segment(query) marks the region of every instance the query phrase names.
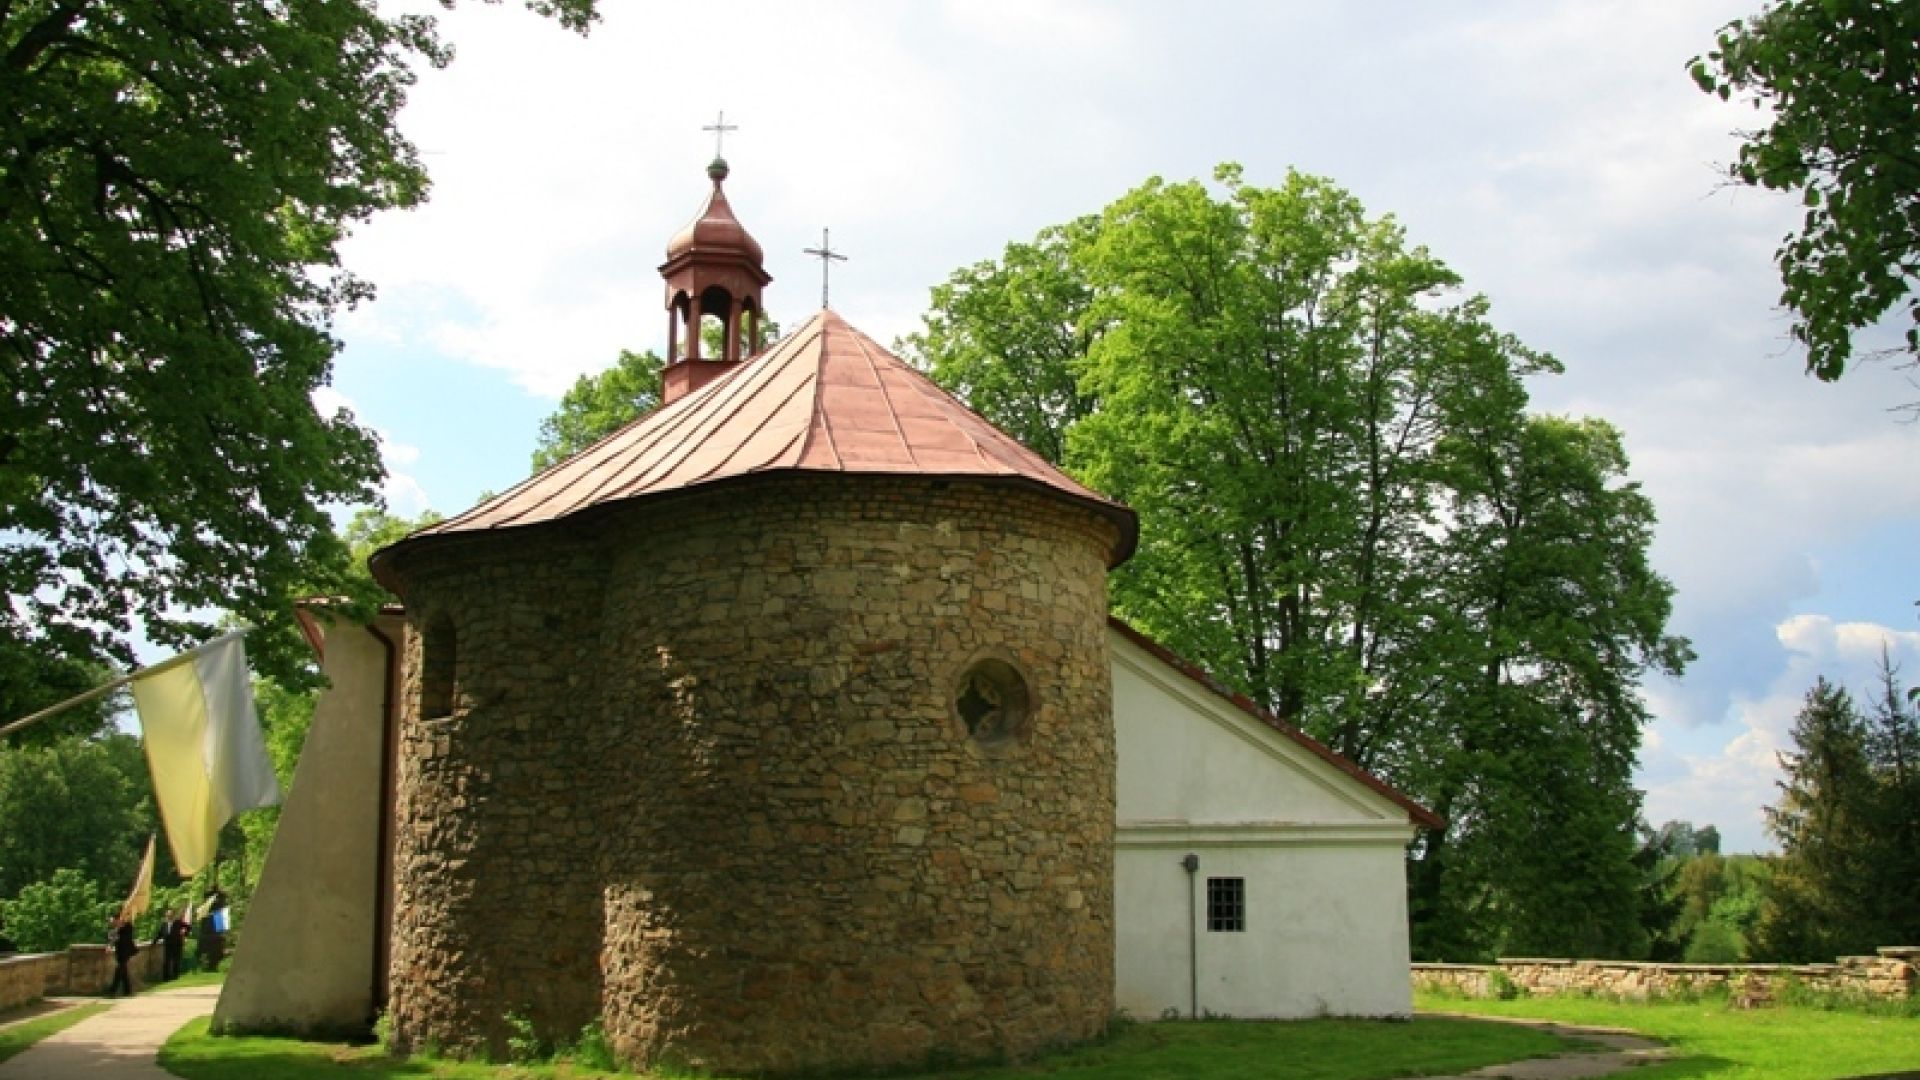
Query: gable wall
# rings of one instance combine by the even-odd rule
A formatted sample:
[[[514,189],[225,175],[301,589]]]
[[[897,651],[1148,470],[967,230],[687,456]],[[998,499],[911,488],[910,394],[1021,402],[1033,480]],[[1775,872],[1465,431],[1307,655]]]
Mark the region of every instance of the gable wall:
[[[1404,1016],[1411,1011],[1404,850],[1413,832],[1407,811],[1114,631],[1111,636],[1119,771],[1116,864],[1117,1005],[1141,1020],[1195,1013],[1250,1018],[1287,1018],[1319,1015]],[[1246,892],[1246,930],[1212,933],[1207,927],[1207,878],[1241,878]],[[1190,852],[1200,861],[1191,875],[1181,863]]]

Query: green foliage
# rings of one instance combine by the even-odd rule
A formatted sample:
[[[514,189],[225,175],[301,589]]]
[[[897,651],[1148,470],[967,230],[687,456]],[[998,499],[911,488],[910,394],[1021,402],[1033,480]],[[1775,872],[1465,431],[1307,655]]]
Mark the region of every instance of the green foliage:
[[[1715,50],[1691,62],[1691,74],[1701,89],[1727,100],[1738,95],[1766,118],[1766,127],[1748,133],[1729,175],[1739,183],[1799,193],[1806,212],[1800,229],[1784,238],[1775,255],[1783,281],[1782,303],[1796,314],[1792,335],[1807,348],[1807,370],[1824,380],[1839,379],[1852,354],[1854,332],[1872,325],[1906,299],[1905,351],[1908,361],[1920,358],[1920,299],[1913,294],[1920,277],[1920,78],[1920,6],[1893,0],[1782,0],[1721,30]]]
[[[1749,959],[1748,942],[1758,922],[1764,891],[1771,875],[1768,860],[1752,855],[1721,856],[1717,851],[1695,848],[1697,854],[1672,861],[1671,894],[1679,907],[1666,936],[1685,945],[1680,959],[1690,963],[1731,963]]]
[[[431,510],[411,519],[363,508],[338,535],[347,556],[345,564],[321,580],[306,579],[294,585],[294,600],[325,599],[330,612],[355,620],[369,620],[383,604],[394,602],[392,595],[374,581],[366,564],[374,551],[442,518]],[[255,700],[268,752],[283,792],[291,791],[298,760],[312,720],[318,691],[305,678],[290,684],[271,677],[254,679]],[[222,857],[240,861],[240,873],[229,875],[220,882],[228,892],[238,923],[258,883],[277,828],[280,807],[270,807],[244,813],[222,836]],[[200,896],[212,885],[211,880],[200,883]],[[295,631],[284,629],[277,631],[292,639]],[[298,640],[298,648],[308,648],[303,640]]]
[[[1058,465],[1065,460],[1065,432],[1094,411],[1094,401],[1079,379],[1097,330],[1089,316],[1094,291],[1074,261],[1074,247],[1088,243],[1097,233],[1099,219],[1090,217],[1043,230],[1031,244],[1010,243],[999,261],[984,261],[956,272],[934,289],[922,332],[908,337],[900,345],[938,382],[1032,450]]]
[[[1756,932],[1755,954],[1770,960],[1824,962],[1838,955],[1869,953],[1876,946],[1920,939],[1920,752],[1920,717],[1897,682],[1897,672],[1883,659],[1881,686],[1870,715],[1862,715],[1849,693],[1819,678],[1810,690],[1792,731],[1795,752],[1782,755],[1781,801],[1766,811],[1769,829],[1781,845]]]
[[[504,1018],[508,1032],[506,1040],[509,1063],[525,1065],[547,1060],[552,1057],[552,1046],[538,1035],[532,1019],[524,1014],[510,1013]]]
[[[420,203],[428,179],[396,123],[418,61],[437,66],[451,58],[428,16],[382,14],[370,0],[143,0],[19,0],[0,7],[0,291],[0,580],[8,596],[0,620],[0,674],[17,670],[23,656],[131,663],[126,638],[137,619],[150,640],[176,646],[206,637],[209,629],[177,613],[221,609],[261,626],[288,621],[288,584],[344,557],[328,524],[327,504],[375,502],[381,467],[374,437],[345,412],[319,415],[311,395],[331,377],[331,315],[372,292],[338,263],[338,240],[377,211]],[[593,19],[593,0],[530,0],[529,5],[580,31]],[[252,657],[257,668],[292,677],[300,658],[269,637]]]
[[[1638,953],[1640,958],[1656,962],[1673,962],[1682,959],[1688,943],[1685,933],[1679,929],[1679,917],[1686,905],[1686,898],[1675,889],[1682,864],[1672,855],[1679,837],[1665,829],[1655,830],[1641,826],[1642,845],[1632,860],[1641,875],[1638,919],[1646,947]]]
[[[577,1040],[568,1050],[566,1056],[575,1064],[583,1068],[607,1072],[613,1072],[620,1068],[620,1063],[605,1030],[601,1018],[597,1017],[583,1027]]]
[[[905,342],[920,364],[984,415],[1141,514],[1141,548],[1110,580],[1114,605],[1126,619],[1438,810],[1451,824],[1420,837],[1412,870],[1417,955],[1466,959],[1509,947],[1578,955],[1635,955],[1642,947],[1632,765],[1645,712],[1635,688],[1646,668],[1677,671],[1690,655],[1664,632],[1672,588],[1647,565],[1654,510],[1631,482],[1618,434],[1601,421],[1528,417],[1523,380],[1559,367],[1491,326],[1483,298],[1457,296],[1458,276],[1330,181],[1293,172],[1274,190],[1248,185],[1230,164],[1208,185],[1150,180],[1102,211],[1009,247],[1003,259],[963,269],[935,291],[923,332]]]
[[[660,404],[663,358],[651,351],[640,353],[622,349],[615,365],[597,374],[580,376],[562,398],[558,409],[542,421],[531,466],[537,472],[562,462]]]
[[[1495,969],[1489,973],[1488,980],[1489,996],[1497,1000],[1511,1000],[1528,995],[1528,991],[1510,978],[1503,970]]]
[[[153,822],[149,781],[142,751],[134,738],[117,732],[100,739],[66,737],[49,745],[0,749],[0,898],[12,896],[31,884],[49,880],[57,870],[69,869],[108,891],[127,889],[131,884]]]
[[[79,871],[62,868],[43,880],[22,888],[14,899],[0,902],[0,921],[22,952],[55,952],[74,944],[105,944],[107,927],[119,908],[120,900],[106,898],[94,881]]]
[[[0,644],[0,725],[8,724],[102,685],[116,678],[121,672],[104,664],[45,654],[24,646]],[[130,707],[130,696],[122,690],[85,702],[0,738],[0,750],[7,746],[47,745],[68,737],[92,737],[104,734],[112,727],[114,716]]]

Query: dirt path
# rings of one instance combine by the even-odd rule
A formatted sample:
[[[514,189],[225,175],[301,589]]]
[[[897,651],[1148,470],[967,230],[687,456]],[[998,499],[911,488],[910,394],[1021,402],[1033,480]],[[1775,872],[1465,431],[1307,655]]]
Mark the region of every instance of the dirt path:
[[[210,1013],[219,996],[220,986],[201,986],[150,993],[117,1000],[110,1009],[51,1036],[0,1065],[1,1080],[174,1080],[154,1062],[158,1050],[167,1038],[190,1019]]]
[[[1599,1048],[1492,1066],[1455,1076],[1429,1078],[1433,1080],[1587,1080],[1611,1075],[1672,1057],[1672,1047],[1625,1029],[1582,1027],[1543,1021],[1440,1012],[1422,1014],[1469,1020],[1517,1024],[1556,1035],[1598,1044]],[[0,1080],[9,1080],[1,1072]]]

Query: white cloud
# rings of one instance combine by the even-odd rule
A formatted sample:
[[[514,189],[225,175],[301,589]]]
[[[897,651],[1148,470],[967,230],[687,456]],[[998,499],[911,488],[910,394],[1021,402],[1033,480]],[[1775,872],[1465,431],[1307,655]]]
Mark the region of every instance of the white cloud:
[[[1735,695],[1726,716],[1735,735],[1725,736],[1726,728],[1688,730],[1669,718],[1651,726],[1644,743],[1648,818],[1656,822],[1674,819],[1716,824],[1728,838],[1728,850],[1768,849],[1762,808],[1778,799],[1779,754],[1793,748],[1791,730],[1809,688],[1819,676],[1854,692],[1858,701],[1875,685],[1883,646],[1892,662],[1911,675],[1920,667],[1920,634],[1865,622],[1841,622],[1820,614],[1804,613],[1782,621],[1773,630],[1786,655],[1766,692],[1755,696]],[[1653,709],[1669,717],[1681,711],[1655,688],[1648,695]]]
[[[432,507],[425,489],[414,476],[401,468],[418,464],[422,450],[416,445],[394,439],[376,426],[372,429],[378,443],[383,465],[387,474],[380,488],[389,512],[400,516],[413,517]],[[331,385],[315,388],[311,396],[317,411],[328,417],[343,409],[352,414],[357,411],[352,400]]]
[[[424,487],[412,476],[404,473],[390,471],[381,488],[389,513],[402,517],[414,518],[432,507],[432,503]]]

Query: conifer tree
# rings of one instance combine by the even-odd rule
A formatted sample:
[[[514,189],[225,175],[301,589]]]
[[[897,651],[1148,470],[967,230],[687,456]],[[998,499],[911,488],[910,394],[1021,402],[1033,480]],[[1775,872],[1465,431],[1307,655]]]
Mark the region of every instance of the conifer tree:
[[[1868,730],[1849,693],[1820,677],[1807,694],[1791,733],[1795,751],[1779,755],[1785,776],[1779,783],[1781,801],[1765,810],[1768,829],[1782,847],[1757,932],[1756,952],[1767,959],[1791,961],[1829,960],[1837,955],[1871,949],[1876,943],[1870,921],[1869,869],[1873,848],[1876,786],[1868,750]]]

